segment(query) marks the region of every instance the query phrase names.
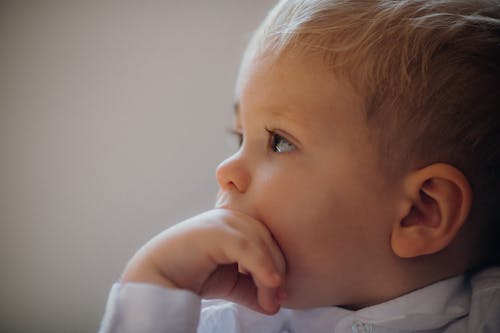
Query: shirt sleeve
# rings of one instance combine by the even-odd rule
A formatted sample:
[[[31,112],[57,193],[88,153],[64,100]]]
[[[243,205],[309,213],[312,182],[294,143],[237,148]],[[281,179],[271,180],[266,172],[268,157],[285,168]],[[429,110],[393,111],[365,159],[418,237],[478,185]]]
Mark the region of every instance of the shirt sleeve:
[[[154,332],[185,333],[196,333],[200,316],[201,300],[199,296],[189,291],[165,288],[149,284],[129,283],[121,284],[117,283],[111,288],[99,333],[130,333],[135,332],[150,333]]]

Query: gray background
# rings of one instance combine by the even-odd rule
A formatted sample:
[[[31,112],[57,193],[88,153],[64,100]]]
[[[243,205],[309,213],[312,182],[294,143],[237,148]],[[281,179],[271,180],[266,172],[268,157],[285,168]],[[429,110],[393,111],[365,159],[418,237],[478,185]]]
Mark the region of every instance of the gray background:
[[[0,1],[0,332],[96,332],[101,318],[110,286],[117,279],[128,259],[140,245],[167,226],[211,207],[217,190],[214,174],[216,165],[231,152],[224,129],[232,123],[233,88],[241,55],[251,33],[274,2],[270,0],[168,1]]]

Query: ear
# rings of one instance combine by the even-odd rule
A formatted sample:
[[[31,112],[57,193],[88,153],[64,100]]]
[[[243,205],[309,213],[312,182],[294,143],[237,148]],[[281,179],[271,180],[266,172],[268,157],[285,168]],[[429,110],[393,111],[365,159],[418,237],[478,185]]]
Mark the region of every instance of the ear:
[[[450,165],[441,163],[437,163],[410,173],[404,180],[404,195],[405,199],[402,205],[402,213],[397,223],[393,225],[391,237],[391,246],[394,253],[398,256],[404,258],[410,258],[439,252],[446,247],[454,238],[458,231],[465,222],[470,210],[472,198],[472,191],[468,181],[462,172]]]

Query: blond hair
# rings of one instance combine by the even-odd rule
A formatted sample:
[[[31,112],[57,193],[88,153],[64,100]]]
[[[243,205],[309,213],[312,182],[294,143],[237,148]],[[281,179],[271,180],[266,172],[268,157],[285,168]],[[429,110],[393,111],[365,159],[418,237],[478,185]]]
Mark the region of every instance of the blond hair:
[[[500,222],[496,207],[500,202],[500,1],[490,0],[282,0],[273,8],[253,36],[244,55],[242,69],[251,60],[263,55],[279,56],[286,52],[296,52],[305,56],[312,53],[322,55],[327,67],[337,74],[345,75],[363,96],[367,121],[379,143],[382,157],[381,162],[391,173],[418,168],[434,162],[445,162],[453,165],[465,173],[473,189],[475,219],[488,220],[489,236],[498,236]],[[490,244],[495,243],[498,239],[485,240]]]

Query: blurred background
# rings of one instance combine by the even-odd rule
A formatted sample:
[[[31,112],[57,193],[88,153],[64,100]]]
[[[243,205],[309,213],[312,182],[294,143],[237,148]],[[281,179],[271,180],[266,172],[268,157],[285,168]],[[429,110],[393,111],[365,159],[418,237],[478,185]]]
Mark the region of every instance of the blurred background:
[[[225,129],[232,124],[233,87],[242,53],[251,33],[275,2],[270,0],[230,0],[96,1],[0,0],[0,332],[94,332],[98,329],[110,287],[116,281],[130,256],[148,239],[170,225],[212,207],[217,187],[214,174],[217,164],[232,152]]]

